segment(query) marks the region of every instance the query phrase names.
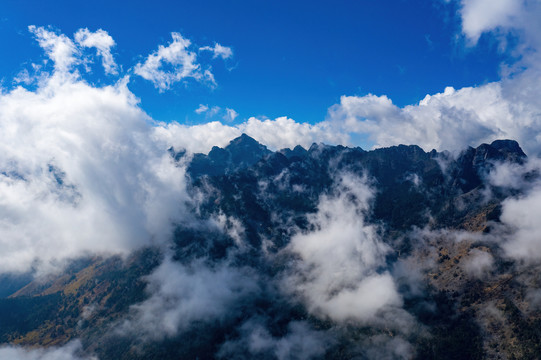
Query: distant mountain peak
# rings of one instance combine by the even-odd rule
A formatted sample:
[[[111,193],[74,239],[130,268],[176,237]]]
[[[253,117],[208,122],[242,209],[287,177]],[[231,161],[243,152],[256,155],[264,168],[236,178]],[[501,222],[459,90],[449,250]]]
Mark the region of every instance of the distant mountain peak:
[[[273,153],[266,146],[261,144],[251,137],[243,133],[242,135],[234,139],[224,148],[214,146],[208,155],[200,154],[195,154],[193,159],[189,167],[189,171],[192,176],[197,177],[204,175],[220,175],[248,167],[255,164],[260,160]]]
[[[526,158],[526,154],[525,154],[517,141],[513,140],[505,139],[500,140],[495,140],[489,145],[493,148],[497,150],[501,153],[508,154],[506,155],[513,154],[517,158]]]
[[[248,145],[261,145],[260,143],[253,138],[248,135],[244,133],[242,133],[239,137],[232,139],[227,147],[231,146]]]

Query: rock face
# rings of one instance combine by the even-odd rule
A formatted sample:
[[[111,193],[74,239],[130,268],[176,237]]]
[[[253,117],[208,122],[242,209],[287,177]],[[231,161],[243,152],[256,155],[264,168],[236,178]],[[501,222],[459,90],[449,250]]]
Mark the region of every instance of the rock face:
[[[539,358],[541,354],[541,311],[534,304],[539,265],[523,266],[506,259],[495,237],[503,225],[499,222],[501,203],[518,191],[492,187],[486,177],[499,163],[523,164],[527,157],[514,140],[499,140],[466,150],[455,156],[445,152],[426,152],[416,145],[402,145],[369,151],[358,148],[313,144],[308,150],[299,146],[274,152],[244,134],[224,148],[215,147],[207,154],[194,154],[187,168],[195,203],[193,224],[179,224],[168,248],[145,248],[125,259],[97,257],[76,260],[63,274],[35,282],[26,276],[0,278],[0,287],[6,296],[0,300],[0,338],[5,343],[48,346],[81,339],[84,350],[102,359],[253,358],[329,358],[336,359],[411,358],[424,359]],[[372,318],[337,320],[325,306],[310,306],[306,301],[315,289],[332,288],[319,300],[325,302],[341,291],[336,284],[343,284],[350,295],[365,278],[377,278],[368,291],[371,295],[385,279],[392,279],[398,300],[390,310],[382,307]],[[160,312],[162,306],[168,317],[158,324],[166,323],[169,331],[162,337],[136,329],[128,332],[125,324],[138,324],[135,319],[147,308],[146,321]],[[294,251],[316,233],[318,244],[332,244],[321,257],[316,250]],[[174,284],[169,288],[151,283],[166,263],[173,271],[161,281]],[[334,248],[351,244],[343,232],[354,238],[371,236],[371,242],[358,242],[342,251]],[[174,317],[186,308],[194,309],[179,318],[174,331],[170,329]],[[220,297],[236,299],[236,294],[246,294],[238,300],[222,303]],[[170,151],[178,161],[187,153]],[[209,315],[190,322],[198,311]],[[164,294],[164,303],[156,303],[156,294]],[[338,231],[328,232],[329,224],[338,224]],[[283,290],[293,282],[296,292]],[[358,260],[351,261],[350,251],[358,255]],[[528,174],[527,181],[535,181],[536,175]],[[233,284],[224,290],[223,281]]]

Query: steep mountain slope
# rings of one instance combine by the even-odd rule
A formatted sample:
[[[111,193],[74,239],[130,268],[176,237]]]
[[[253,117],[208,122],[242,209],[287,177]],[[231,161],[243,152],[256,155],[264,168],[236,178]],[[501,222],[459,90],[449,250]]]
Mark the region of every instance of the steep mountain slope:
[[[503,164],[520,168],[528,159],[515,140],[499,140],[468,149],[456,156],[404,145],[373,150],[314,144],[307,150],[300,147],[273,152],[244,134],[223,149],[214,147],[208,155],[169,151],[177,161],[189,159],[188,172],[194,219],[178,226],[169,246],[143,249],[125,259],[117,257],[92,257],[75,261],[64,273],[34,280],[6,278],[4,288],[13,290],[11,296],[0,299],[0,335],[4,343],[50,346],[81,339],[84,350],[102,359],[255,358],[303,359],[316,358],[414,358],[425,359],[538,358],[541,354],[541,314],[536,290],[541,283],[538,263],[522,263],[509,257],[502,248],[501,238],[513,232],[500,221],[503,201],[521,195],[521,189],[495,185],[489,180],[494,169]],[[522,178],[527,184],[537,181],[537,174],[525,171]]]

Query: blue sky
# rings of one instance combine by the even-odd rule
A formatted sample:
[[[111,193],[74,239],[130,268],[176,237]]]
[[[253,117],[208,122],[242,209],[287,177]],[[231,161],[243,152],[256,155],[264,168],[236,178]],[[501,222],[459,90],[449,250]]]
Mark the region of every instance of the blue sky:
[[[318,123],[326,118],[328,108],[339,102],[341,96],[386,95],[399,107],[419,102],[427,94],[442,92],[447,85],[456,88],[480,85],[499,80],[500,64],[510,56],[505,52],[498,51],[498,41],[485,35],[475,46],[468,46],[461,32],[460,4],[455,2],[417,0],[347,1],[142,1],[118,2],[98,0],[91,2],[65,1],[22,1],[4,0],[0,5],[0,46],[4,55],[0,57],[0,74],[5,88],[12,86],[11,79],[24,68],[44,57],[43,52],[28,29],[28,25],[45,26],[71,37],[79,28],[104,29],[117,43],[111,51],[122,75],[159,46],[171,42],[171,32],[178,32],[196,46],[209,46],[218,43],[233,49],[233,56],[223,61],[208,59],[217,84],[214,88],[194,81],[178,84],[161,93],[149,82],[139,77],[132,77],[128,87],[141,99],[141,107],[156,120],[195,124],[209,121],[211,117],[194,113],[200,104],[234,109],[239,115],[234,121],[241,122],[252,116],[273,118],[287,116],[299,122]],[[86,80],[99,85],[115,82],[117,78],[96,67],[84,76]]]

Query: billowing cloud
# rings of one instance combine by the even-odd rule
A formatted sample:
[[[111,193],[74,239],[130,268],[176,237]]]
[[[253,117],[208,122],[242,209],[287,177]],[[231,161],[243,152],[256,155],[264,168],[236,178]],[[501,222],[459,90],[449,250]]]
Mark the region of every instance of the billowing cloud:
[[[541,15],[541,5],[538,1],[484,0],[462,0],[460,14],[462,21],[462,31],[472,44],[476,43],[482,33],[490,33],[498,38],[503,49],[513,56],[514,63],[502,65],[502,81],[455,90],[449,86],[444,92],[427,96],[417,104],[398,108],[386,95],[342,96],[340,102],[329,109],[327,120],[334,128],[346,133],[366,134],[371,145],[375,147],[403,144],[418,144],[426,150],[460,150],[499,138],[509,138],[517,140],[529,155],[541,154],[540,142],[541,138],[541,106],[537,98],[541,90],[541,59],[539,55],[541,48],[541,24],[538,20]],[[506,41],[506,36],[513,36],[514,41]]]
[[[522,5],[521,1],[511,0],[461,0],[462,7],[461,12],[463,31],[472,42],[476,43],[483,32],[491,31],[501,27],[508,27],[516,22],[517,18],[520,14]]]
[[[0,96],[0,264],[0,271],[25,271],[34,265],[45,268],[62,259],[80,255],[86,252],[124,252],[138,246],[164,240],[181,214],[182,204],[186,200],[183,169],[174,164],[166,152],[167,145],[156,138],[148,117],[138,106],[137,100],[123,82],[101,88],[93,87],[81,81],[59,81],[54,76],[35,92],[19,87]]]
[[[509,236],[507,236],[508,240],[503,245],[504,249],[509,256],[516,259],[537,262],[541,260],[541,236],[540,238],[541,228],[537,215],[541,212],[541,188],[539,185],[531,191],[525,196],[517,198],[511,198],[504,201],[502,209],[501,221],[513,230]]]
[[[364,218],[369,210],[373,192],[366,182],[351,175],[345,174],[339,178],[333,195],[322,195],[318,207],[318,212],[309,218],[311,230],[292,237],[288,250],[299,256],[296,268],[285,279],[285,290],[298,294],[310,312],[316,315],[336,321],[354,320],[366,323],[374,320],[388,309],[401,308],[402,300],[391,274],[386,271],[379,271],[385,264],[385,258],[390,248],[382,242],[374,225],[365,223]]]
[[[199,125],[187,126],[176,122],[168,123],[163,123],[155,129],[156,136],[170,144],[176,149],[186,149],[192,152],[199,152],[208,153],[213,146],[218,146],[223,147],[227,145],[230,140],[242,134],[241,130],[235,127],[225,125],[218,121],[214,121]]]
[[[325,122],[321,122],[313,125],[308,123],[299,123],[290,118],[285,117],[279,117],[273,120],[267,119],[259,119],[252,117],[237,127],[242,131],[263,143],[268,145],[271,149],[292,148],[298,144],[308,149],[313,142],[318,143],[323,142],[329,144],[350,144],[349,136],[340,130],[333,129],[329,123]]]
[[[273,120],[269,119],[258,119],[253,117],[244,122],[233,125],[228,125],[215,121],[199,125],[187,126],[174,122],[161,125],[155,129],[157,136],[169,143],[177,149],[186,149],[193,152],[208,153],[213,146],[226,146],[232,139],[245,133],[272,149],[292,148],[298,145],[308,148],[314,142],[318,143],[323,142],[330,144],[350,144],[349,134],[339,131],[334,131],[330,124],[323,122],[314,125],[306,123],[299,123],[287,117],[280,117]]]
[[[111,48],[115,46],[115,42],[111,36],[106,31],[99,29],[95,32],[91,32],[86,28],[80,29],[75,33],[74,37],[76,41],[80,46],[90,48],[94,47],[97,51],[97,53],[102,59],[102,64],[107,74],[118,74],[117,66],[111,53]]]
[[[511,91],[517,83],[511,82],[491,83],[478,87],[468,87],[457,90],[449,87],[442,93],[427,96],[418,104],[401,108],[393,104],[391,100],[385,96],[366,95],[361,97],[353,96],[343,96],[339,104],[332,106],[329,110],[328,121],[346,133],[352,132],[366,134],[374,147],[389,146],[399,144],[416,144],[428,151],[432,149],[443,150],[461,150],[469,146],[476,146],[482,143],[489,143],[496,139],[506,138],[517,140],[527,153],[536,154],[540,152],[541,128],[540,105],[528,98],[517,97],[517,93]],[[541,90],[536,88],[529,90],[536,91]]]
[[[541,160],[537,158],[530,158],[525,162],[521,164],[504,162],[495,164],[491,171],[486,176],[488,184],[499,189],[516,195],[507,197],[502,203],[500,219],[500,223],[494,225],[494,230],[487,236],[499,243],[503,250],[505,255],[520,262],[535,263],[541,261],[541,253],[540,249],[541,241],[540,237],[541,227],[536,215],[541,211],[541,180],[539,176],[541,172]],[[489,263],[490,259],[485,255],[481,262]]]
[[[65,35],[43,27],[37,27],[32,25],[27,28],[33,33],[40,47],[44,49],[46,55],[53,63],[54,68],[57,77],[61,75],[65,76],[69,75],[77,77],[77,73],[71,73],[74,67],[84,63],[83,59],[83,50],[86,48],[96,48],[97,55],[101,57],[103,66],[107,74],[118,74],[117,66],[111,53],[111,48],[115,46],[113,38],[105,31],[100,29],[95,32],[91,32],[86,28],[78,30],[74,36],[74,41]],[[31,80],[26,70],[26,78],[22,82],[30,84]]]
[[[525,67],[539,67],[541,43],[541,24],[539,20],[541,13],[541,3],[536,0],[515,1],[511,0],[460,0],[460,14],[462,22],[462,31],[471,45],[475,45],[482,34],[490,33],[498,39],[501,51],[509,51],[519,61],[516,68]]]

